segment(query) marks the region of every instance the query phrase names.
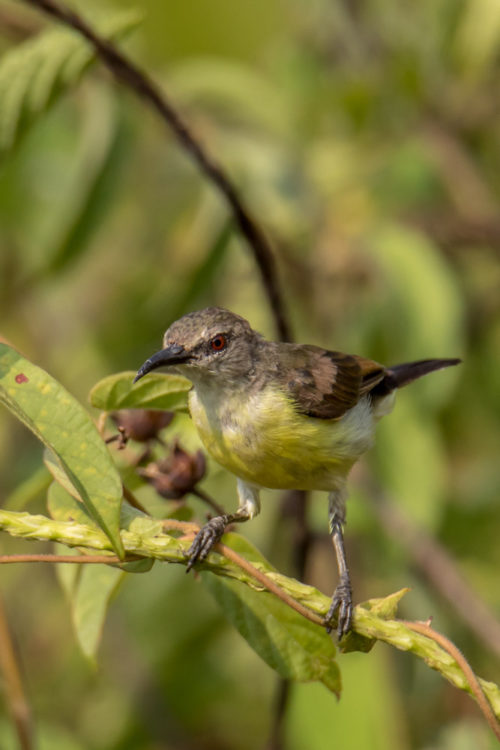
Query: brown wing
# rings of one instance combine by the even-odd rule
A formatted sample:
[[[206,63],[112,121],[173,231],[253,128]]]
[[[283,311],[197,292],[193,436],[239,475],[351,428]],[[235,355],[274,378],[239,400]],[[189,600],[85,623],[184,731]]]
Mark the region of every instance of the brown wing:
[[[356,355],[352,355],[359,365],[362,373],[361,395],[369,392],[384,379],[388,371],[383,366],[376,362]]]
[[[288,367],[283,375],[286,379],[286,386],[299,411],[310,416],[325,419],[339,419],[356,404],[361,396],[375,386],[384,376],[384,368],[371,361],[338,352],[334,352],[310,346],[293,347],[293,353],[289,360],[293,362],[293,368]]]

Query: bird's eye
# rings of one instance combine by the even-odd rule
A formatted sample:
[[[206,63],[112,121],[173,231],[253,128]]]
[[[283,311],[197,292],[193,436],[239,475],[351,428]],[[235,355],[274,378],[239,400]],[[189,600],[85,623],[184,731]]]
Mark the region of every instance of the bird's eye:
[[[226,338],[223,334],[219,334],[210,341],[210,345],[213,351],[219,352],[226,348],[227,342]]]

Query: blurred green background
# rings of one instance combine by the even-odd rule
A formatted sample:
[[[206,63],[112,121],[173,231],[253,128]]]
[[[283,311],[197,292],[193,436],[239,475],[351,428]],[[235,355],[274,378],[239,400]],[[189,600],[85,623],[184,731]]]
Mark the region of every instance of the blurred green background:
[[[395,412],[379,426],[377,447],[353,473],[346,534],[356,600],[386,595],[405,585],[413,588],[400,609],[406,618],[428,618],[460,646],[481,676],[500,681],[500,643],[495,652],[422,575],[406,546],[377,515],[371,489],[376,483],[405,516],[448,549],[465,580],[500,618],[500,508],[499,504],[500,198],[500,5],[494,0],[355,0],[258,0],[236,3],[225,0],[116,2],[107,9],[135,8],[143,13],[143,23],[120,44],[166,89],[207,147],[224,165],[273,241],[287,306],[297,340],[361,354],[388,364],[417,358],[462,356],[461,367],[434,375],[400,393]],[[30,127],[17,145],[0,156],[0,333],[85,402],[91,385],[109,373],[138,367],[160,344],[164,328],[183,313],[212,304],[223,305],[248,318],[256,329],[273,336],[273,322],[252,256],[231,227],[226,206],[155,117],[97,65]],[[20,654],[42,748],[70,750],[247,750],[266,747],[273,722],[276,678],[223,619],[206,590],[182,569],[156,565],[150,574],[128,577],[111,604],[96,668],[88,664],[75,645],[69,610],[52,568],[5,565],[1,588]],[[345,689],[340,702],[319,685],[293,685],[284,723],[287,750],[359,749],[488,750],[494,741],[472,702],[416,660],[378,644],[372,653],[339,656]],[[5,507],[46,513],[39,443],[4,410],[0,414],[0,501]],[[267,492],[261,516],[241,531],[286,572],[292,533],[278,494]],[[309,523],[319,538],[309,558],[307,578],[328,593],[335,585],[333,553],[325,539],[327,508],[320,494],[309,505]],[[0,53],[8,54],[47,22],[17,2],[0,2]],[[234,507],[234,480],[211,463],[203,486],[227,508]],[[166,434],[193,449],[198,444],[185,419],[176,418]],[[1,750],[17,747],[5,712],[0,723]],[[4,552],[47,549],[3,537]],[[79,3],[91,22],[102,13],[102,4]],[[145,492],[144,498],[161,513],[165,506]],[[201,519],[205,509],[194,499],[193,508]]]

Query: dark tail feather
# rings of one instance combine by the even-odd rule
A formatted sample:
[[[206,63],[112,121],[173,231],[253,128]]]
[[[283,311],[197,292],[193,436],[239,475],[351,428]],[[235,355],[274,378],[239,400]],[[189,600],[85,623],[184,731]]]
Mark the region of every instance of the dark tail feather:
[[[402,387],[427,374],[434,371],[459,364],[461,360],[457,358],[451,359],[433,359],[423,360],[397,365],[386,369],[386,373],[384,379],[371,391],[372,395],[383,396],[398,388]]]

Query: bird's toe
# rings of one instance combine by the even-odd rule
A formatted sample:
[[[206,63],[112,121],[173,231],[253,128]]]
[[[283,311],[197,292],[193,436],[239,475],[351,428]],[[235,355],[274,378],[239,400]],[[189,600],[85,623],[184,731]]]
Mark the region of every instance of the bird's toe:
[[[202,527],[196,536],[187,553],[188,558],[187,569],[188,573],[197,562],[203,561],[207,556],[215,544],[219,541],[223,534],[225,529],[225,522],[223,518],[219,517],[215,517]]]
[[[352,624],[353,605],[352,600],[352,590],[349,582],[341,581],[334,593],[330,607],[326,616],[325,621],[327,632],[331,632],[336,623],[337,635],[339,640],[346,635],[350,631]]]

